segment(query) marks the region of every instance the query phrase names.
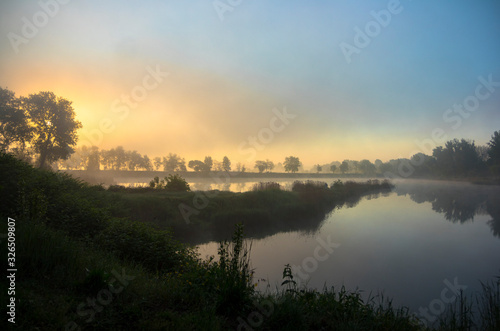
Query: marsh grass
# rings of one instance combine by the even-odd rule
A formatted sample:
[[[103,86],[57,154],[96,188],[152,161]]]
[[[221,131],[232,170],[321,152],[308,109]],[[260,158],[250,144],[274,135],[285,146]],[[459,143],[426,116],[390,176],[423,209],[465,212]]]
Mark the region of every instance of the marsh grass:
[[[500,274],[495,280],[485,283],[481,282],[482,289],[482,293],[476,297],[476,302],[478,306],[479,317],[481,321],[481,326],[483,330],[496,330],[500,329]]]
[[[481,292],[466,297],[461,290],[459,298],[453,304],[449,306],[447,310],[440,318],[436,326],[438,330],[478,330],[491,331],[500,329],[500,275],[493,280],[488,282],[481,282]]]
[[[254,184],[252,188],[252,191],[257,191],[276,190],[281,190],[281,187],[279,183],[273,182],[261,182]]]
[[[423,330],[417,321],[409,312],[407,308],[394,308],[391,301],[382,299],[376,301],[373,296],[364,302],[359,291],[350,292],[343,286],[339,289],[325,287],[322,291],[300,287],[293,279],[290,266],[286,265],[283,271],[283,277],[282,288],[273,293],[258,294],[258,302],[267,302],[270,313],[264,320],[259,329],[266,330],[285,330],[290,329],[299,330]]]

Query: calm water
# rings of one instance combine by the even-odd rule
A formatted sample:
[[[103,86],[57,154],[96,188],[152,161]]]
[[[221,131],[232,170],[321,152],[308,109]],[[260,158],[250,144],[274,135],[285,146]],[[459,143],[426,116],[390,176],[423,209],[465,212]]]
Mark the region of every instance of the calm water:
[[[435,313],[440,310],[440,301],[452,300],[454,293],[446,289],[453,283],[467,287],[465,293],[474,293],[480,290],[480,281],[488,281],[500,275],[500,186],[479,186],[466,183],[456,183],[421,181],[396,181],[396,188],[392,193],[364,198],[351,208],[344,207],[333,212],[312,231],[303,231],[270,233],[267,237],[252,240],[252,265],[256,272],[255,279],[260,290],[279,287],[284,265],[288,263],[292,265],[296,279],[309,287],[322,289],[325,285],[339,287],[343,285],[352,290],[359,288],[367,295],[382,293],[397,305],[406,305],[413,311],[433,304]],[[199,245],[201,256],[216,255],[217,243],[213,242]]]

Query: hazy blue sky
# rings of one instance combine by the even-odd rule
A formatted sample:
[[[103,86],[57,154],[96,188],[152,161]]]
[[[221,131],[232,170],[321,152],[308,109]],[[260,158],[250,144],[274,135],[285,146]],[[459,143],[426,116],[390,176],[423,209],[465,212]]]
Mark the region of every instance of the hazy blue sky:
[[[210,155],[220,161],[224,155],[252,166],[255,160],[269,158],[279,163],[288,155],[299,156],[306,166],[344,159],[388,159],[409,156],[415,152],[428,150],[441,142],[430,144],[433,130],[440,128],[447,138],[468,138],[484,145],[495,130],[500,130],[500,2],[496,0],[474,1],[403,0],[399,1],[273,1],[252,0],[192,1],[66,1],[43,0],[0,2],[0,85],[22,95],[49,90],[72,101],[78,118],[83,124],[81,143],[94,143],[104,149],[119,145],[153,156],[177,153],[189,160]],[[286,108],[289,118],[272,120]]]

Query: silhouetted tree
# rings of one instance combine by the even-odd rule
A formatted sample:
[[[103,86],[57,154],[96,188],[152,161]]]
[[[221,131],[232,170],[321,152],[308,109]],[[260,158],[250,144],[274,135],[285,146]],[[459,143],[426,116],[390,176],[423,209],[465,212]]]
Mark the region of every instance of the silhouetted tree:
[[[236,171],[239,172],[244,172],[245,170],[245,166],[239,162],[236,165]]]
[[[434,157],[421,153],[415,153],[410,159],[410,163],[413,167],[413,172],[412,176],[417,177],[426,176],[430,176],[434,174],[436,170],[436,160]]]
[[[168,157],[163,157],[162,162],[164,172],[165,171],[170,172],[181,171],[185,171],[185,160],[176,154],[169,153]]]
[[[123,147],[122,146],[118,146],[114,149],[112,149],[113,153],[112,153],[114,164],[114,169],[117,170],[121,170],[125,165],[127,160],[127,156],[125,151]]]
[[[384,162],[386,163],[382,163],[379,167],[379,171],[380,173],[385,175],[389,173],[394,172],[393,165],[389,162]]]
[[[266,161],[263,161],[259,160],[255,162],[255,166],[254,167],[258,169],[260,174],[261,173],[263,172],[267,169],[267,165]]]
[[[463,139],[459,140],[455,139],[447,142],[446,143],[444,148],[440,146],[433,150],[433,155],[436,159],[436,163],[437,169],[441,174],[455,176],[464,176],[474,174],[482,170],[483,163],[478,156],[474,142]]]
[[[359,169],[359,161],[350,161],[350,169],[351,167],[353,172],[357,172]]]
[[[198,172],[207,171],[207,167],[205,163],[199,160],[192,160],[188,162],[188,167],[193,169],[194,171]]]
[[[204,160],[204,164],[206,165],[205,171],[209,172],[212,168],[213,164],[213,161],[211,157],[210,156],[206,156]]]
[[[153,168],[152,163],[150,159],[147,155],[143,155],[142,159],[141,160],[141,164],[140,162],[139,168],[143,169],[147,171],[149,171],[153,170]]]
[[[83,161],[81,156],[81,152],[78,150],[82,148],[81,147],[76,149],[75,153],[72,154],[68,159],[64,160],[60,159],[56,162],[58,165],[58,169],[64,169],[68,170],[77,169],[81,169],[82,167]]]
[[[99,148],[96,146],[91,146],[89,149],[86,165],[85,166],[86,170],[100,170],[100,155]]]
[[[495,131],[491,139],[488,143],[489,150],[488,153],[489,158],[488,163],[490,166],[493,172],[497,174],[500,174],[500,131]]]
[[[336,173],[335,172],[337,168],[338,167],[334,164],[331,164],[333,165],[330,165],[330,170],[332,173]]]
[[[343,175],[344,174],[349,170],[349,165],[347,161],[348,160],[344,160],[341,164],[339,168],[339,169]]]
[[[301,163],[298,157],[290,156],[288,157],[286,157],[284,163],[284,167],[286,172],[290,172],[294,173],[298,171],[300,166],[301,166]]]
[[[106,170],[114,168],[113,167],[113,160],[111,154],[111,150],[101,150],[100,154],[101,164],[102,164],[104,169]],[[78,151],[74,154],[73,154],[72,158],[78,155]]]
[[[368,160],[367,159],[363,159],[365,160],[360,161],[358,167],[361,172],[366,175],[374,175],[376,170],[376,169],[375,165]]]
[[[489,157],[489,149],[490,149],[488,145],[483,145],[479,146],[476,146],[476,151],[480,160],[485,163],[488,161]]]
[[[162,162],[162,158],[160,157],[155,157],[153,161],[153,164],[156,171],[158,171],[160,167],[161,167],[163,163]]]
[[[222,169],[227,172],[231,170],[231,163],[228,157],[226,156],[223,157],[222,165]]]
[[[178,168],[177,166],[178,171],[182,171],[183,172],[187,171],[186,167],[185,160],[184,158],[181,158],[178,164]]]
[[[266,169],[269,173],[270,172],[274,169],[275,166],[273,162],[268,159],[267,158],[265,162],[266,164]]]
[[[319,173],[322,171],[322,166],[318,164],[316,166],[316,172]]]
[[[142,156],[136,151],[126,151],[125,154],[126,159],[126,163],[128,170],[133,171],[137,170],[137,168],[141,166],[142,162]]]
[[[223,169],[222,162],[216,161],[218,160],[213,160],[212,171],[223,171]]]
[[[75,119],[75,113],[70,101],[60,97],[51,92],[39,92],[26,98],[22,98],[22,107],[26,113],[32,126],[32,135],[30,143],[36,153],[39,153],[38,166],[41,168],[45,166],[46,162],[52,162],[61,159],[67,159],[70,154],[74,152],[72,146],[76,145],[77,139],[76,131],[82,127],[81,123]]]
[[[26,144],[32,139],[32,131],[28,123],[28,119],[26,113],[20,107],[20,100],[16,98],[14,92],[6,89],[0,88],[0,150],[8,151],[12,148],[12,152],[19,155],[25,153]]]

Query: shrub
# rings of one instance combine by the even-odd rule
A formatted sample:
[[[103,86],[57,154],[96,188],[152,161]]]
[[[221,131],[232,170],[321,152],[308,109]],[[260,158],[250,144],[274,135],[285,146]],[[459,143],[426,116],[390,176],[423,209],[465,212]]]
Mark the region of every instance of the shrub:
[[[158,176],[156,176],[150,181],[149,186],[152,188],[159,189],[163,189],[165,186],[165,180],[163,179],[160,180]]]
[[[292,187],[292,191],[302,193],[319,191],[323,191],[327,189],[328,189],[328,185],[325,182],[308,180],[306,182],[296,181],[293,183]]]
[[[194,259],[194,252],[173,238],[171,233],[166,230],[157,230],[143,223],[126,220],[120,220],[116,219],[111,221],[109,226],[97,236],[96,241],[99,247],[115,253],[119,258],[137,263],[142,265],[149,270],[155,272],[161,271],[165,272],[180,268],[180,266]]]
[[[218,249],[219,261],[215,263],[211,266],[211,272],[213,279],[217,285],[217,298],[216,311],[223,315],[233,317],[242,312],[247,307],[251,305],[252,297],[254,290],[252,283],[253,272],[250,268],[250,255],[251,245],[249,246],[243,241],[243,225],[237,223],[236,229],[231,242],[224,241],[220,243]]]
[[[190,189],[189,185],[184,178],[177,174],[173,175],[169,175],[168,177],[165,177],[166,183],[165,188],[167,191],[184,192],[190,191]]]
[[[252,188],[253,191],[257,191],[276,190],[280,190],[281,188],[280,184],[275,182],[261,182],[254,184]]]
[[[159,189],[164,189],[168,191],[177,192],[186,192],[190,191],[189,185],[184,178],[177,174],[173,175],[169,174],[166,178],[160,180],[158,176],[154,177],[154,179],[150,181],[149,186],[150,188]]]

